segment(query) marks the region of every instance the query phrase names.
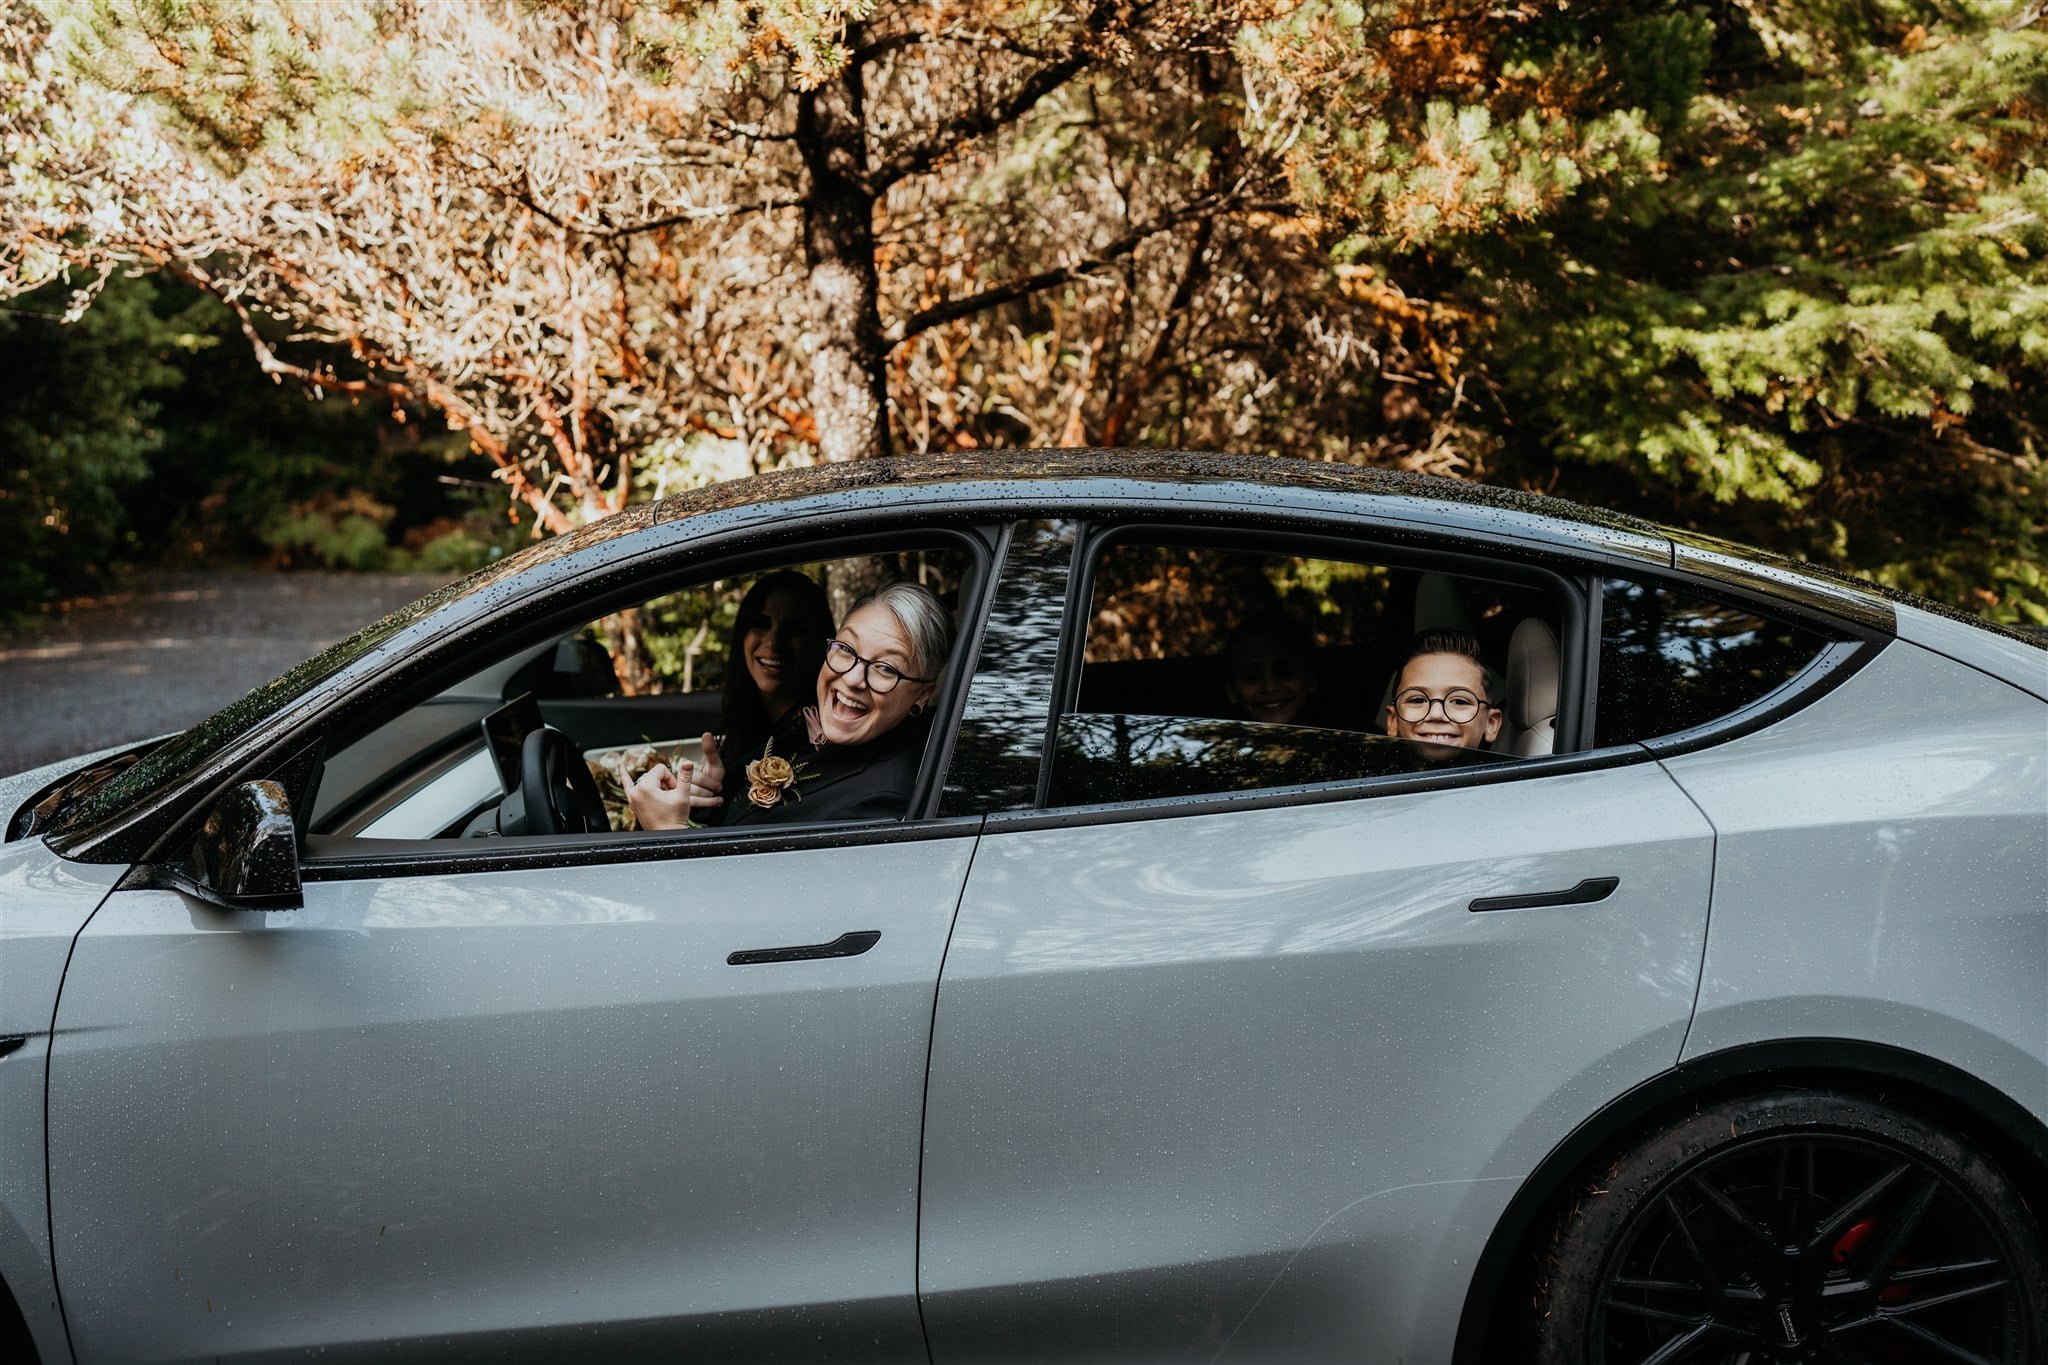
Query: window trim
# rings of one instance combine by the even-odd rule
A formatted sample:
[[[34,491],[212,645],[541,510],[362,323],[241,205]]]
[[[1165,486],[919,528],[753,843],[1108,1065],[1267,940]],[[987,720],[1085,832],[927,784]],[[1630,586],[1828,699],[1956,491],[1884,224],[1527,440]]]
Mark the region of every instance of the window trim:
[[[1339,528],[1315,521],[1297,527],[1200,525],[1176,519],[1146,520],[1123,518],[1112,523],[1093,518],[1081,527],[1065,613],[1065,623],[1034,810],[1046,812],[1055,756],[1054,735],[1061,717],[1071,712],[1080,686],[1097,569],[1103,554],[1121,544],[1158,545],[1331,560],[1389,568],[1433,571],[1541,590],[1559,607],[1560,689],[1562,697],[1587,696],[1592,680],[1584,651],[1594,616],[1590,595],[1598,588],[1593,574],[1569,575],[1554,566],[1493,557],[1462,547],[1387,545],[1369,525]],[[1273,791],[1296,793],[1298,799],[1316,799],[1312,794],[1332,785],[1341,790],[1410,779],[1383,777],[1328,784],[1266,788],[1211,795],[1239,797]],[[1561,705],[1559,743],[1566,751],[1545,758],[1571,758],[1589,751],[1576,747],[1581,735],[1591,736],[1577,712]],[[1460,770],[1460,776],[1503,768],[1519,774],[1535,759],[1521,759],[1513,763]],[[1157,800],[1184,803],[1209,800],[1205,797],[1139,798],[1112,804],[1121,809]]]
[[[1717,579],[1697,577],[1681,569],[1660,573],[1618,569],[1591,573],[1590,658],[1600,662],[1606,577],[1625,578],[1642,585],[1660,587],[1751,613],[1780,624],[1834,637],[1796,672],[1748,703],[1691,727],[1625,743],[1638,744],[1655,757],[1669,757],[1741,738],[1817,701],[1847,681],[1881,653],[1896,637],[1858,619],[1847,619],[1728,585]],[[1596,670],[1586,696],[1585,735],[1596,734],[1599,676]]]
[[[838,821],[786,828],[627,831],[498,839],[366,840],[307,835],[300,815],[301,878],[310,882],[595,865],[960,836],[966,832],[967,818],[934,819],[930,814],[945,764],[933,765],[938,744],[928,744],[909,808],[902,820]],[[561,585],[555,594],[561,601],[520,623],[511,641],[492,651],[503,658],[608,612],[698,583],[787,565],[797,544],[806,562],[905,549],[955,549],[967,556],[962,591],[973,595],[954,643],[942,703],[933,708],[935,734],[941,717],[948,717],[944,759],[950,761],[951,737],[967,693],[1009,526],[977,519],[958,524],[915,525],[860,530],[815,541],[779,538],[732,552],[691,555],[625,583],[580,594],[574,583]],[[371,689],[316,725],[323,755],[339,734],[357,740],[377,728],[371,713],[388,717],[395,706],[416,705],[477,668],[474,655],[451,648],[441,664],[422,667],[397,696]],[[147,863],[136,866],[124,883],[154,885]],[[357,850],[308,848],[308,840],[371,846]],[[304,809],[309,812],[318,787],[312,785]]]
[[[661,863],[717,856],[737,856],[978,836],[984,817],[977,815],[894,821],[836,821],[805,825],[659,831],[613,831],[602,834],[523,836],[513,839],[437,840],[433,841],[349,840],[364,847],[353,853],[338,852],[303,860],[301,879],[306,884],[389,878],[551,870],[642,863]],[[424,852],[396,845],[433,845]],[[134,873],[116,889],[128,889]]]
[[[1877,656],[1892,637],[1874,626],[1677,568],[1535,549],[1508,557],[1454,536],[1415,545],[1389,545],[1385,527],[1313,517],[1257,525],[1192,523],[1169,514],[1151,518],[1125,513],[1112,523],[1101,512],[1082,521],[1064,614],[1059,659],[1034,808],[987,813],[984,834],[1072,827],[1359,799],[1600,770],[1645,762],[1737,739],[1819,700]],[[1571,742],[1591,742],[1597,699],[1602,580],[1610,575],[1669,587],[1839,637],[1797,673],[1748,705],[1695,727],[1656,738],[1432,774],[1389,775],[1334,782],[1052,808],[1045,804],[1054,756],[1052,732],[1077,695],[1099,551],[1131,540],[1269,552],[1274,541],[1331,547],[1328,557],[1398,567],[1437,568],[1495,581],[1559,588],[1569,616],[1561,624],[1561,690],[1577,686],[1580,704],[1570,716],[1561,704],[1559,722],[1576,726]]]
[[[983,834],[1065,828],[1337,802],[1483,785],[1591,771],[1653,761],[1655,756],[1639,745],[1617,745],[1605,749],[1521,759],[1511,762],[1464,767],[1445,773],[1392,775],[1189,796],[1156,797],[1089,805],[989,813]]]

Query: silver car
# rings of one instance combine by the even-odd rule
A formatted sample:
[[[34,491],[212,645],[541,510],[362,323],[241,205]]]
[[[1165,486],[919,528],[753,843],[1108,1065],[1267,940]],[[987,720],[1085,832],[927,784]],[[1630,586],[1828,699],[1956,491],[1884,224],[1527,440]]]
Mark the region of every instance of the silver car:
[[[383,620],[181,735],[0,782],[0,1354],[13,1361],[677,1358],[756,1361],[2041,1362],[2048,1341],[2048,650],[2023,638],[1692,535],[1542,499],[1308,462],[1074,452],[876,464],[763,478],[646,505],[503,562]],[[641,832],[616,797],[640,765],[693,758],[721,715],[716,645],[746,582],[797,565],[843,607],[863,585],[912,576],[938,593],[957,625],[916,793],[899,818]],[[1416,658],[1469,659],[1461,687],[1418,685]]]

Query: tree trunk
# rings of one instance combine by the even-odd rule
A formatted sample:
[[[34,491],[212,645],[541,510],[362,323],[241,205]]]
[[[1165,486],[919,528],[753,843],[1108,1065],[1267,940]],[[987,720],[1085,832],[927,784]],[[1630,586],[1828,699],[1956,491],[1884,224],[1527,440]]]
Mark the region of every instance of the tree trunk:
[[[821,460],[835,462],[886,455],[889,449],[884,350],[882,346],[873,232],[873,197],[862,181],[867,162],[860,69],[851,63],[837,78],[799,97],[797,136],[810,181],[804,212],[812,408],[816,419]]]

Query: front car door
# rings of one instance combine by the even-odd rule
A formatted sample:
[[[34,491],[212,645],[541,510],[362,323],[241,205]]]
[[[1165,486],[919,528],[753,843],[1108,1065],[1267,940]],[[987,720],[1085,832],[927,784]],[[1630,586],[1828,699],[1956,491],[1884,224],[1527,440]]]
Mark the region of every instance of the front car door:
[[[921,1110],[934,985],[980,819],[923,818],[930,801],[903,823],[489,839],[333,840],[306,863],[303,909],[221,910],[172,889],[121,889],[79,937],[59,1007],[49,1095],[49,1146],[56,1271],[80,1360],[181,1359],[317,1351],[329,1356],[534,1358],[686,1348],[736,1359],[923,1359],[913,1267]],[[865,951],[761,961],[746,953],[833,944],[852,933]],[[978,586],[962,589],[961,619],[975,621]]]
[[[993,810],[967,884],[939,991],[928,1100],[919,1283],[934,1360],[1447,1359],[1474,1261],[1520,1180],[1583,1115],[1678,1058],[1697,985],[1712,869],[1712,829],[1659,767],[1633,746],[1332,782],[1320,755],[1366,756],[1383,688],[1368,632],[1322,641],[1323,731],[1229,721],[1195,659],[1148,659],[1159,648],[1097,649],[1100,633],[1182,612],[1172,630],[1222,639],[1234,614],[1202,626],[1198,605],[1244,574],[1231,539],[1143,532],[1187,550],[1122,581],[1178,584],[1179,600],[1125,602],[1101,590],[1113,538],[1050,522],[1038,528],[1036,571],[1010,585],[1031,603],[998,602],[960,745],[992,775],[956,763],[951,800]],[[1432,563],[1456,582],[1510,584],[1466,592],[1473,607],[1540,600],[1567,642],[1588,639],[1591,583],[1464,547],[1441,561],[1385,547],[1365,532],[1347,549],[1284,534],[1259,541],[1265,580],[1291,592],[1342,577],[1400,638],[1426,624]],[[1015,776],[1051,736],[1052,757],[1036,793]],[[1587,667],[1566,663],[1562,714],[1573,713]],[[1137,711],[1150,686],[1149,715],[1103,715],[1090,693]],[[1231,761],[1212,794],[1198,792],[1215,754]],[[1047,643],[1067,621],[1063,659]]]

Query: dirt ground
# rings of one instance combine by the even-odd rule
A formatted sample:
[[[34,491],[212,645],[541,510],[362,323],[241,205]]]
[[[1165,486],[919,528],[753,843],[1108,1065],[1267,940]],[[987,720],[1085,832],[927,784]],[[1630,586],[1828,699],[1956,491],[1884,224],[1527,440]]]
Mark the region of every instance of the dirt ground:
[[[27,635],[0,643],[0,776],[78,753],[184,728],[367,623],[439,586],[446,579],[436,576],[245,572],[241,573],[160,573],[139,577],[127,593],[77,603]]]

